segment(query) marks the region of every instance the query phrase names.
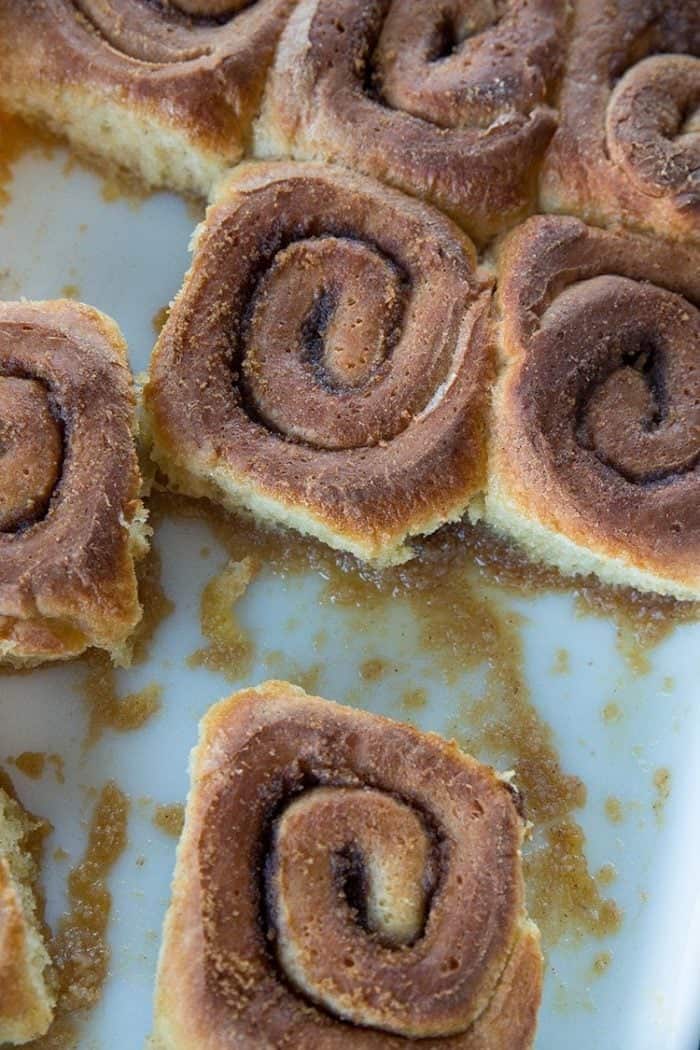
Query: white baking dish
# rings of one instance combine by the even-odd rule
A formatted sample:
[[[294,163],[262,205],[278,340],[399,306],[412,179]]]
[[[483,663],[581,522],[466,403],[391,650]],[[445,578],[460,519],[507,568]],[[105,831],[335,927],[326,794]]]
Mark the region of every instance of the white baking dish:
[[[528,681],[538,709],[553,729],[563,765],[587,784],[588,801],[581,813],[591,870],[611,862],[619,875],[608,891],[625,913],[620,932],[610,939],[564,937],[549,955],[537,1047],[546,1050],[696,1050],[700,1031],[700,837],[697,832],[700,801],[700,625],[680,626],[650,654],[651,670],[634,674],[616,648],[614,624],[604,619],[577,616],[570,594],[511,600],[522,616]],[[160,533],[165,588],[178,607],[159,632],[148,663],[119,676],[123,692],[155,680],[164,685],[164,709],[140,731],[121,735],[106,731],[95,745],[86,749],[87,706],[75,689],[83,670],[77,665],[0,678],[0,764],[23,751],[59,752],[65,759],[65,783],[59,786],[50,772],[34,781],[8,766],[24,802],[54,823],[45,861],[49,919],[54,923],[65,904],[65,875],[70,863],[52,857],[57,845],[79,859],[92,800],[89,789],[113,777],[132,798],[128,849],[110,880],[114,896],[111,974],[102,1001],[86,1022],[80,1046],[114,1050],[140,1046],[149,1028],[151,991],[162,917],[167,903],[175,844],[152,824],[153,803],[185,800],[187,755],[196,738],[196,721],[210,703],[233,689],[220,674],[188,668],[184,659],[201,643],[197,608],[202,585],[221,566],[223,555],[203,524],[167,524]],[[187,264],[186,246],[194,223],[192,208],[165,194],[137,203],[122,199],[106,203],[103,180],[76,166],[64,172],[66,154],[56,149],[51,157],[34,152],[16,162],[10,198],[0,228],[0,297],[52,298],[69,291],[117,318],[130,344],[134,371],[145,369],[154,338],[152,317],[176,292]],[[414,715],[422,727],[445,731],[454,725],[463,683],[441,681],[425,653],[412,646],[390,620],[359,636],[342,609],[317,605],[320,581],[310,573],[304,583],[261,575],[238,607],[241,620],[259,640],[259,657],[246,682],[322,662],[318,691],[400,718],[397,685],[427,686],[428,704]],[[399,671],[373,684],[359,678],[358,665],[374,655],[394,657]],[[670,771],[671,796],[661,808],[652,777],[661,767]],[[605,814],[605,799],[619,798],[624,819],[614,825]],[[570,673],[553,673],[558,649],[569,650]],[[592,963],[603,952],[611,952],[610,966],[598,977]],[[604,720],[601,711],[611,701],[621,710],[619,720]],[[312,641],[323,624],[328,644],[316,651]],[[272,668],[264,652],[282,652]]]

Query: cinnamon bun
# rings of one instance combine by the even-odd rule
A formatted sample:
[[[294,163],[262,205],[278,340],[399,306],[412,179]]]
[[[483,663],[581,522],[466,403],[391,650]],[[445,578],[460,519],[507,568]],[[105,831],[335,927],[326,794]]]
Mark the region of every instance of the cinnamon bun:
[[[65,134],[78,150],[139,174],[147,184],[206,196],[219,176],[241,157],[249,138],[252,120],[258,109],[268,67],[292,0],[31,0],[0,0],[0,103],[11,111],[46,124],[59,134]]]
[[[284,155],[340,163],[381,179],[433,203],[452,216],[478,241],[483,241],[532,210],[539,162],[555,127],[555,113],[548,103],[560,72],[567,4],[558,0],[362,0],[300,0],[283,33],[254,135],[254,151],[261,157]]]
[[[700,239],[700,6],[681,0],[619,0],[614,5],[604,0],[581,0],[576,4],[572,45],[560,98],[560,125],[543,164],[541,200],[544,210],[575,214],[598,225],[625,225],[669,237]]]
[[[509,236],[499,258],[499,300],[504,367],[495,392],[492,440],[485,515],[498,529],[519,539],[536,557],[557,565],[566,574],[594,572],[607,581],[688,599],[700,597],[700,252],[697,248],[586,227],[579,219],[535,216]]]
[[[29,840],[37,833],[39,825],[0,787],[0,1044],[20,1045],[45,1034],[53,1017],[55,998],[51,985],[50,958],[42,935],[35,893],[38,871]]]
[[[140,499],[140,477],[134,444],[135,404],[124,342],[115,324],[94,309],[68,301],[37,303],[0,303],[0,475],[3,481],[0,497],[0,663],[22,666],[74,656],[92,645],[108,650],[117,662],[126,659],[126,639],[141,617],[133,560],[147,550],[145,515]]]
[[[328,544],[380,563],[398,562],[411,556],[407,538],[459,517],[485,478],[484,418],[491,366],[488,288],[477,278],[474,248],[457,227],[433,209],[369,179],[323,165],[283,163],[243,165],[221,189],[197,235],[193,263],[156,346],[145,396],[156,460],[174,488],[196,496],[207,495],[231,507],[244,505],[257,515],[315,535]]]
[[[541,990],[542,965],[538,932],[525,913],[520,853],[524,824],[512,788],[493,771],[435,735],[310,696],[285,682],[270,682],[222,701],[206,715],[192,762],[192,781],[159,964],[153,1045],[160,1050],[316,1047],[320,1050],[402,1048],[416,1039],[429,1050],[521,1050],[532,1045]]]

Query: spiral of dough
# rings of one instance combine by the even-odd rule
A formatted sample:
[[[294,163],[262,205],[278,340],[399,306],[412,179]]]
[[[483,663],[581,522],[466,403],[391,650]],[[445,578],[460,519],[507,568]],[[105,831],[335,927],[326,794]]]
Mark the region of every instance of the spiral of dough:
[[[52,411],[49,393],[45,386],[33,379],[0,375],[0,473],[2,477],[2,488],[0,492],[0,531],[6,532],[30,525],[45,513],[62,469],[63,454],[61,424]]]
[[[367,179],[320,165],[275,164],[244,167],[223,189],[198,238],[193,266],[155,351],[147,394],[158,461],[173,481],[191,491],[214,482],[217,498],[258,508],[250,488],[279,504],[278,518],[369,557],[405,556],[404,537],[457,515],[480,484],[484,463],[483,414],[489,379],[488,291],[478,282],[473,247],[454,225],[431,209]]]
[[[166,4],[149,0],[71,0],[75,9],[100,35],[114,50],[137,60],[159,64],[198,60],[215,51],[221,39],[221,30],[242,10],[249,5],[243,2],[226,2],[186,0]]]
[[[584,0],[575,6],[570,52],[559,98],[559,126],[548,149],[541,174],[540,198],[543,210],[576,215],[597,225],[625,226],[654,233],[665,238],[700,240],[700,11],[697,4],[676,0],[621,0],[613,5],[604,0]]]
[[[352,1044],[366,1048],[400,1046],[405,1038],[438,1039],[426,1046],[515,1048],[530,1046],[538,1003],[541,962],[536,931],[525,916],[519,849],[524,827],[511,789],[491,771],[441,739],[386,720],[311,697],[285,683],[269,683],[216,705],[204,723],[176,885],[176,901],[187,902],[187,916],[172,917],[176,923],[199,921],[202,956],[194,985],[165,945],[160,986],[179,997],[192,1020],[193,1046],[198,1015],[207,1015],[216,1046],[252,1046],[255,1032],[271,1045],[316,1045],[325,1050]],[[197,900],[188,898],[195,870],[199,888]]]
[[[495,488],[507,480],[526,515],[546,523],[559,534],[597,553],[607,564],[597,568],[614,576],[613,562],[619,561],[619,582],[627,582],[689,597],[697,589],[700,534],[700,288],[697,252],[637,237],[594,230],[573,219],[533,219],[512,235],[503,254],[500,292],[504,313],[504,350],[510,362],[495,402]]]
[[[144,549],[140,480],[134,445],[134,399],[123,340],[112,322],[89,308],[66,302],[4,304],[0,306],[0,475],[0,656],[19,661],[72,655],[91,642],[116,651],[140,617],[132,557]]]
[[[671,195],[680,209],[694,209],[700,213],[700,58],[687,55],[656,55],[637,63],[621,78],[611,96],[608,106],[606,124],[607,147],[613,160],[642,192],[652,196]]]
[[[474,238],[485,239],[522,215],[531,204],[536,169],[556,123],[547,102],[559,74],[566,5],[553,0],[529,2],[496,0],[381,0],[377,2],[302,0],[295,10],[280,43],[257,130],[256,147],[261,157],[290,152],[301,159],[332,160],[379,178],[434,203],[457,219]]]

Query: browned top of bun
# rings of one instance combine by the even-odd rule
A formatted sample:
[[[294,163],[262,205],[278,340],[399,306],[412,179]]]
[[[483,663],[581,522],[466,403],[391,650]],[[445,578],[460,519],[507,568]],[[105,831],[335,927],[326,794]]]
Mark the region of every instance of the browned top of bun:
[[[198,145],[217,153],[230,162],[240,158],[261,94],[269,62],[292,0],[179,0],[167,3],[156,0],[35,0],[29,5],[20,0],[6,0],[0,7],[0,53],[6,83],[0,94],[21,95],[24,86],[31,97],[40,83],[42,90],[76,88],[93,99],[129,107],[163,125],[185,131]]]
[[[193,264],[154,352],[146,395],[158,457],[168,473],[173,469],[257,509],[265,498],[280,508],[269,515],[321,534],[342,547],[347,540],[372,558],[394,551],[409,534],[431,528],[462,511],[483,480],[485,441],[483,423],[490,369],[487,290],[477,277],[473,246],[451,222],[431,208],[370,180],[324,165],[261,164],[242,167],[220,191],[197,238]]]
[[[593,222],[613,225],[621,223],[669,237],[700,239],[700,126],[697,115],[700,104],[700,7],[684,0],[619,0],[613,5],[604,0],[581,0],[575,6],[572,44],[560,97],[560,124],[547,154],[542,179],[542,200],[547,210],[572,211]]]
[[[634,565],[695,588],[700,584],[700,254],[693,248],[590,228],[574,218],[535,217],[510,235],[501,254],[499,293],[502,315],[502,346],[509,364],[496,408],[500,469],[522,502],[537,516],[574,541],[597,547]]]
[[[261,150],[292,149],[294,156],[338,161],[433,202],[457,219],[479,241],[512,223],[531,206],[537,167],[556,122],[548,102],[560,71],[566,8],[559,0],[463,3],[458,0],[431,0],[417,5],[409,0],[344,0],[331,4],[318,0],[303,0],[297,6],[280,43],[263,110],[259,139]]]
[[[440,738],[382,718],[310,697],[287,683],[267,683],[217,704],[203,722],[161,961],[156,1006],[156,1045],[180,1048],[276,1047],[363,1048],[398,1048],[417,1036],[428,1049],[517,1050],[531,1045],[540,993],[541,961],[536,932],[525,918],[519,849],[524,827],[510,788],[490,770]]]
[[[125,346],[115,326],[95,310],[60,300],[52,303],[0,303],[0,467],[4,485],[0,501],[0,638],[10,658],[37,655],[59,655],[62,647],[83,649],[88,641],[110,648],[122,640],[140,618],[129,528],[140,511],[140,478],[133,439],[135,405]]]

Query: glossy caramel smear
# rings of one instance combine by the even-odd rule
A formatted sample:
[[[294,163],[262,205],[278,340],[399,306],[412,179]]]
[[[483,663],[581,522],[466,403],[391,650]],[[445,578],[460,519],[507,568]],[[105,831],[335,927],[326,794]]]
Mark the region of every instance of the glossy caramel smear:
[[[107,878],[126,846],[129,803],[122,791],[113,783],[108,783],[102,790],[93,813],[84,856],[68,877],[68,911],[63,917],[49,946],[55,967],[57,1002],[56,1019],[46,1036],[29,1044],[34,1050],[72,1050],[79,1045],[77,1018],[99,1000],[108,973],[109,955],[107,936],[112,900],[107,884]]]
[[[154,682],[140,690],[120,695],[117,679],[117,672],[106,653],[94,650],[87,653],[82,660],[86,670],[78,689],[89,704],[89,717],[88,744],[94,744],[105,729],[125,732],[139,729],[160,709],[162,697],[162,687]]]
[[[151,508],[155,524],[165,515],[206,522],[235,565],[246,565],[245,575],[252,579],[262,568],[284,578],[314,571],[325,581],[321,601],[345,608],[349,631],[372,640],[373,628],[398,603],[404,603],[413,613],[421,635],[421,656],[433,677],[456,688],[464,672],[482,669],[485,682],[481,695],[465,695],[451,733],[471,753],[504,769],[513,769],[535,832],[524,850],[530,912],[541,927],[546,945],[587,935],[604,936],[617,931],[622,917],[617,905],[600,892],[611,883],[590,873],[585,854],[585,838],[575,813],[586,801],[585,784],[562,769],[550,729],[533,706],[524,674],[520,620],[508,605],[512,595],[534,595],[553,591],[574,591],[580,611],[614,619],[621,648],[631,667],[642,672],[648,650],[670,632],[676,624],[698,618],[698,607],[628,591],[611,590],[591,579],[569,582],[552,570],[536,566],[484,528],[465,525],[447,528],[421,544],[416,559],[402,567],[377,573],[308,539],[258,526],[247,517],[229,515],[208,503],[156,492]],[[224,597],[232,602],[225,610],[235,633],[234,658],[229,668],[231,677],[241,678],[247,666],[239,654],[245,650],[245,634],[233,609],[237,587]],[[358,678],[367,682],[380,680],[396,667],[393,657],[371,657],[358,665]],[[401,696],[401,708],[409,718],[428,700],[418,689]],[[297,680],[307,669],[292,667],[268,654],[267,662],[274,673]],[[203,624],[223,614],[220,588],[210,587],[217,597],[213,605],[202,602]],[[362,703],[362,691],[355,696],[334,698]],[[564,659],[558,659],[555,671],[567,674]]]
[[[190,655],[187,662],[192,667],[202,666],[224,674],[228,679],[234,681],[250,671],[255,650],[253,642],[237,621],[233,608],[235,604],[245,593],[257,570],[252,558],[245,557],[241,560],[232,560],[204,586],[200,603],[200,618],[202,632],[209,644]]]

